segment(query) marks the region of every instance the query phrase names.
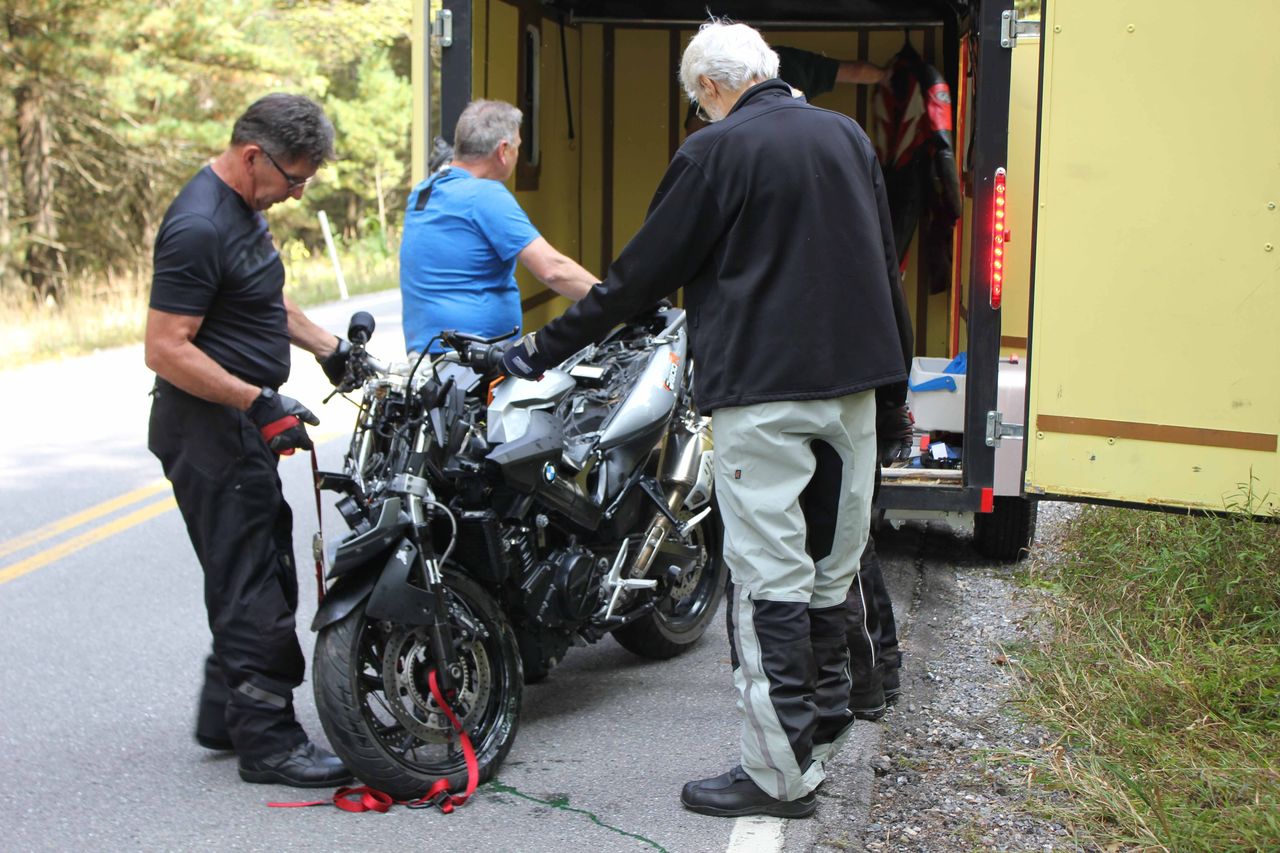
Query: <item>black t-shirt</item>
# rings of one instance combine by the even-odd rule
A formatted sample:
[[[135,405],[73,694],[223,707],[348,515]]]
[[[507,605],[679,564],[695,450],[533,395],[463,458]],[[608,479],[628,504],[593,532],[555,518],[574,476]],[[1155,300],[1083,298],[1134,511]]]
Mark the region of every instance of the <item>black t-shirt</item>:
[[[791,47],[781,46],[774,48],[780,60],[778,77],[795,88],[801,90],[809,101],[832,90],[835,86],[839,67],[839,61],[819,54]]]
[[[253,384],[277,387],[287,380],[290,368],[290,346],[283,298],[284,268],[264,218],[206,166],[182,189],[165,214],[155,244],[150,307],[158,311],[204,318],[193,343],[229,372]]]

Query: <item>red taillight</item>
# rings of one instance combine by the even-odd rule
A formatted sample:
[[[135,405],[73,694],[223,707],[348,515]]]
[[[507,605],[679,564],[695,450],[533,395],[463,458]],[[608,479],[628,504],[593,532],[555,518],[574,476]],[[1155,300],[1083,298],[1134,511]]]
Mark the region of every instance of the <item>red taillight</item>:
[[[1005,264],[1005,245],[1007,233],[1006,210],[1006,169],[1000,168],[995,172],[992,232],[992,256],[990,294],[990,305],[993,310],[1000,308],[1002,300]]]

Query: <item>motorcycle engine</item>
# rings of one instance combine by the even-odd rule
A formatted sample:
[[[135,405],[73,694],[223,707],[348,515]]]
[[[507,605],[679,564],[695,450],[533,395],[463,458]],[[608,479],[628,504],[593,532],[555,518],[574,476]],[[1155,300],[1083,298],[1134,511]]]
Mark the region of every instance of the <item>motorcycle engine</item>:
[[[552,628],[572,628],[586,621],[597,608],[600,598],[601,572],[597,569],[595,556],[585,549],[575,546],[551,552],[546,559],[538,562],[524,578],[521,585],[526,611],[535,623]]]

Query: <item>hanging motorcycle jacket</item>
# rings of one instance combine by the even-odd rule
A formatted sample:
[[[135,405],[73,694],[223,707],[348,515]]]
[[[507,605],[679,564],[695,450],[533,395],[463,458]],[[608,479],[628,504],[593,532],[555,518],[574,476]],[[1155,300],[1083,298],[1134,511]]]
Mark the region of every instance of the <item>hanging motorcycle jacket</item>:
[[[951,99],[947,81],[908,44],[893,60],[891,77],[878,86],[874,96],[875,144],[884,175],[899,262],[904,265],[907,250],[918,223],[920,230],[919,251],[921,280],[931,294],[947,291],[951,274],[954,224],[963,211],[953,145]]]

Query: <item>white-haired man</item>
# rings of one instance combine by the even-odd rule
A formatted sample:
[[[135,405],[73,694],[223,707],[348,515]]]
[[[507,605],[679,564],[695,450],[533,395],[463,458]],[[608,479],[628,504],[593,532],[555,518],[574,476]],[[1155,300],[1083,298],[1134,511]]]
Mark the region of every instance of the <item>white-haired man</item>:
[[[545,285],[567,298],[578,300],[599,280],[543,238],[503,182],[510,178],[519,162],[521,110],[501,101],[475,100],[464,109],[456,123],[453,161],[413,189],[408,199],[400,256],[403,325],[408,352],[443,351],[437,337],[442,330],[451,329],[488,337],[504,334],[522,325],[521,298],[513,273],[517,260]]]
[[[697,372],[696,403],[715,420],[715,489],[726,529],[724,554],[735,587],[728,605],[734,674],[742,713],[741,765],[717,777],[691,782],[681,792],[685,807],[706,814],[806,817],[815,811],[814,790],[824,777],[823,764],[851,727],[844,604],[867,537],[876,449],[874,388],[906,378],[908,319],[895,309],[897,263],[881,172],[868,137],[853,120],[794,99],[789,85],[777,79],[778,58],[753,28],[712,20],[693,38],[682,57],[681,84],[714,122],[682,144],[654,196],[645,223],[613,263],[606,279],[560,318],[508,349],[504,359],[510,373],[528,378],[684,285]]]

